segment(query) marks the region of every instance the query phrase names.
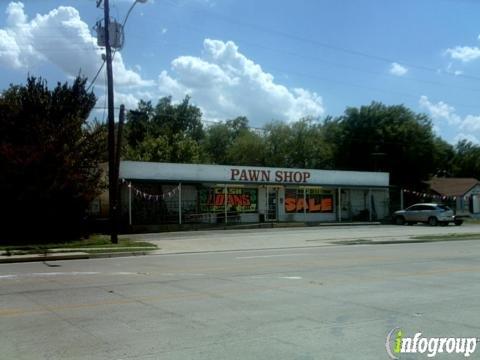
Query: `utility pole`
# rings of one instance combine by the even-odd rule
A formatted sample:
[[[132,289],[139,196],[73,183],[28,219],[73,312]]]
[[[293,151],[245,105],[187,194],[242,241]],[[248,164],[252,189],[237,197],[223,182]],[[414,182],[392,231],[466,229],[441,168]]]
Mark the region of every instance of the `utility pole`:
[[[105,57],[107,81],[108,122],[108,167],[109,189],[109,216],[111,240],[112,243],[118,243],[118,223],[120,207],[119,194],[119,172],[121,140],[121,130],[125,113],[123,105],[120,112],[121,122],[119,129],[117,152],[116,154],[115,128],[114,109],[114,91],[112,61],[112,45],[117,51],[123,47],[124,35],[123,28],[132,10],[137,3],[146,3],[147,0],[135,0],[131,6],[122,24],[117,23],[116,21],[110,22],[110,17],[109,0],[95,0],[98,8],[103,2],[104,14],[104,24],[97,22],[97,44],[100,46],[105,46],[106,52]]]
[[[108,116],[108,154],[109,164],[108,168],[109,186],[109,210],[111,242],[116,244],[118,241],[118,234],[115,216],[117,209],[117,186],[118,180],[116,175],[115,162],[115,131],[114,108],[114,93],[113,80],[112,57],[109,29],[110,21],[109,0],[103,0],[104,14],[105,43],[106,53],[107,88]]]
[[[116,206],[114,214],[114,218],[115,228],[118,231],[120,223],[121,207],[121,186],[119,182],[120,166],[120,160],[122,139],[122,135],[125,119],[125,106],[121,103],[120,107],[116,141],[115,160],[115,171],[116,189],[115,200]]]

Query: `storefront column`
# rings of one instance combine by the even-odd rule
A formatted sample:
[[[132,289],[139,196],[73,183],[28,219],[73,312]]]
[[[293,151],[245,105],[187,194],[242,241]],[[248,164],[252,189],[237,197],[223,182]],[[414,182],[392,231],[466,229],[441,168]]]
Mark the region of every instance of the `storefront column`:
[[[303,200],[304,216],[304,221],[306,221],[306,189],[304,186],[303,193]]]
[[[227,208],[228,202],[228,192],[227,185],[225,185],[224,190],[224,208],[225,224],[229,223],[228,222],[228,212]]]
[[[179,192],[179,201],[178,205],[179,213],[179,223],[181,226],[182,222],[182,185],[180,182],[178,186]]]
[[[372,193],[370,187],[368,190],[368,202],[369,218],[370,223],[372,220]]]
[[[129,226],[132,226],[132,185],[131,180],[128,185],[128,208],[129,222]]]
[[[265,187],[265,206],[264,217],[264,221],[267,222],[270,220],[270,211],[268,201],[269,191],[269,187],[267,184]]]
[[[342,221],[341,204],[341,189],[339,186],[338,191],[338,203],[337,205],[338,209],[337,214],[338,212],[338,221],[340,222]]]

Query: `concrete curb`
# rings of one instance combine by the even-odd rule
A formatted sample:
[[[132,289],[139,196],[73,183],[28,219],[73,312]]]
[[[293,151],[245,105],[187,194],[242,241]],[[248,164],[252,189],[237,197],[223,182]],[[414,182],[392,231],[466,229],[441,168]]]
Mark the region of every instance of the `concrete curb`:
[[[82,252],[66,253],[58,253],[54,254],[50,253],[46,255],[42,254],[17,255],[5,256],[0,256],[0,264],[5,263],[32,262],[56,261],[69,260],[91,259],[98,258],[107,258],[120,257],[139,256],[148,255],[152,252],[148,251],[128,251],[124,252],[96,253],[91,254]]]
[[[0,263],[5,263],[28,262],[51,261],[65,260],[84,259],[89,259],[89,254],[81,252],[75,252],[73,253],[62,253],[52,254],[50,253],[46,255],[44,254],[38,254],[18,255],[4,256],[0,256]]]

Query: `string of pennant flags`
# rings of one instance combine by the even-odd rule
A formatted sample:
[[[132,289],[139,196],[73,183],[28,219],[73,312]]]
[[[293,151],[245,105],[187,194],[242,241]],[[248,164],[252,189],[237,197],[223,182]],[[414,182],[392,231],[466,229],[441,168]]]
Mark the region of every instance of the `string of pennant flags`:
[[[461,196],[445,196],[428,193],[421,192],[409,190],[407,189],[403,189],[402,191],[407,194],[411,194],[418,197],[425,198],[429,198],[439,200],[455,200],[458,198],[462,198]],[[471,196],[467,195],[462,197],[466,201],[470,200]]]
[[[165,193],[159,194],[154,194],[148,193],[135,187],[129,182],[124,179],[121,179],[121,183],[127,185],[132,191],[136,196],[148,200],[154,200],[156,201],[168,199],[173,197],[177,194],[179,190],[179,186]],[[454,196],[447,196],[439,195],[428,193],[415,191],[407,189],[402,189],[403,193],[408,194],[422,198],[427,198],[439,200],[455,200],[462,197]],[[471,195],[467,195],[462,198],[466,201],[470,200]]]
[[[159,194],[153,194],[145,192],[144,191],[139,189],[134,186],[129,182],[124,179],[121,180],[122,184],[126,184],[137,197],[142,198],[146,200],[152,200],[156,201],[163,200],[171,198],[175,196],[179,190],[179,186],[165,193]]]

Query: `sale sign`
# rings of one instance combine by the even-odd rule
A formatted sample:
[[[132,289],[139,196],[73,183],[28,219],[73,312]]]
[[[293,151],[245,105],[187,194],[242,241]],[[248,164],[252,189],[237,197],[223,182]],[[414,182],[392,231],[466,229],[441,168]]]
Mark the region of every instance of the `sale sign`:
[[[316,189],[308,189],[304,197],[303,189],[287,189],[285,192],[285,212],[290,213],[301,213],[305,212],[310,213],[333,213],[333,196],[331,193],[323,191],[316,191]]]

